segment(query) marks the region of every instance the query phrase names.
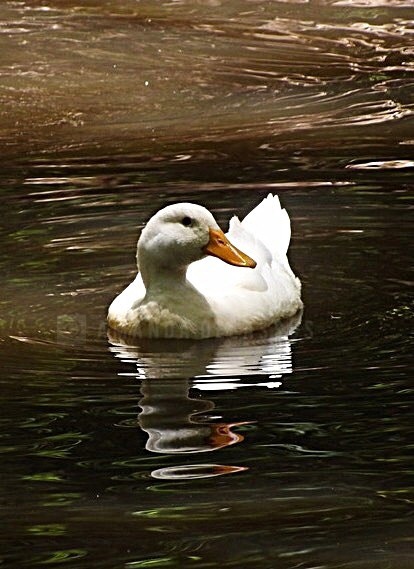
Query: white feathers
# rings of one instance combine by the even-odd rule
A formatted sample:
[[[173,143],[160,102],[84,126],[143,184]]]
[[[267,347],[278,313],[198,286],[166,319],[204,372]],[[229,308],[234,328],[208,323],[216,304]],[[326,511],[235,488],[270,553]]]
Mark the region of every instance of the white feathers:
[[[242,226],[264,244],[273,254],[277,254],[281,256],[286,256],[290,242],[291,232],[290,220],[286,210],[281,208],[280,201],[277,195],[270,194],[243,219]]]

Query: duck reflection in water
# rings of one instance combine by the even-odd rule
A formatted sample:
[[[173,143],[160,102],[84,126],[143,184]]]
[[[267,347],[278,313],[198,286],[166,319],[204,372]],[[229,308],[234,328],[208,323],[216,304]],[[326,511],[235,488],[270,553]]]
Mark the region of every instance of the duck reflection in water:
[[[300,314],[263,333],[249,336],[199,341],[167,340],[131,340],[110,332],[111,351],[120,359],[136,365],[136,372],[131,374],[141,381],[140,389],[142,396],[139,402],[141,409],[138,419],[140,426],[148,435],[146,449],[152,452],[169,454],[206,452],[222,448],[243,441],[243,434],[232,432],[233,428],[252,423],[251,418],[236,423],[213,422],[209,416],[215,405],[211,400],[190,397],[190,389],[194,388],[203,391],[213,390],[218,391],[250,386],[279,387],[281,378],[292,371],[291,343],[289,337],[302,320]]]
[[[244,437],[240,434],[233,433],[231,428],[246,423],[211,423],[205,414],[214,409],[214,404],[211,400],[193,398],[189,397],[190,384],[189,380],[172,380],[168,381],[160,380],[143,380],[140,391],[143,396],[138,403],[142,410],[138,418],[141,427],[148,435],[146,449],[153,452],[164,453],[193,453],[210,451],[234,444],[242,441]]]

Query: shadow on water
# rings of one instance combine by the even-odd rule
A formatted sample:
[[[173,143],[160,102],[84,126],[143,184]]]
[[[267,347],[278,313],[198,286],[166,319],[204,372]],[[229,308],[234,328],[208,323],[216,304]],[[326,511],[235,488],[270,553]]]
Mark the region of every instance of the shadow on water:
[[[0,176],[2,200],[1,246],[0,357],[2,401],[0,445],[2,486],[0,500],[6,522],[0,541],[0,563],[5,567],[57,566],[109,568],[167,567],[379,569],[412,569],[412,469],[411,368],[412,296],[410,208],[413,184],[413,10],[410,2],[329,0],[322,2],[184,1],[174,2],[30,0],[0,5]],[[134,276],[136,238],[150,214],[170,202],[191,200],[209,207],[224,229],[232,213],[242,216],[270,191],[279,194],[292,219],[291,264],[302,279],[305,310],[301,318],[255,336],[196,342],[126,342],[108,335],[105,319],[108,304]]]

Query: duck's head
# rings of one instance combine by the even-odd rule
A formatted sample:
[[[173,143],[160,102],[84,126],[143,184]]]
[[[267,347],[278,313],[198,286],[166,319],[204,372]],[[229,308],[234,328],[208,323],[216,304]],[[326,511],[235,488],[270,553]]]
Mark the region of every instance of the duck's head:
[[[168,206],[156,213],[148,222],[142,232],[138,242],[137,256],[140,269],[144,271],[144,267],[150,265],[169,270],[184,270],[189,264],[202,258],[207,255],[215,256],[227,263],[237,266],[254,268],[257,264],[254,260],[231,244],[218,225],[213,216],[206,208],[187,202]]]

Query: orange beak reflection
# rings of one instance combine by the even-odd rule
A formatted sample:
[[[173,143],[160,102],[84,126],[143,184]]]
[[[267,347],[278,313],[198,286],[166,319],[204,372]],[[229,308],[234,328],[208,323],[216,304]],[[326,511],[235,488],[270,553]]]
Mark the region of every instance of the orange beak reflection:
[[[210,229],[209,232],[210,238],[208,244],[202,249],[205,253],[216,257],[232,265],[243,267],[255,268],[257,264],[253,259],[232,245],[223,232],[219,229]]]

